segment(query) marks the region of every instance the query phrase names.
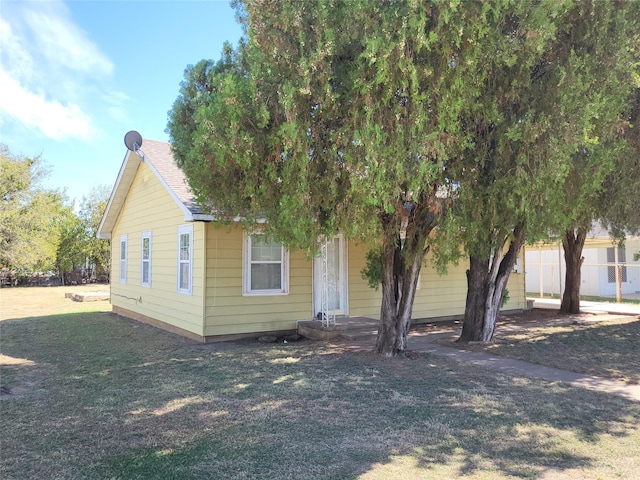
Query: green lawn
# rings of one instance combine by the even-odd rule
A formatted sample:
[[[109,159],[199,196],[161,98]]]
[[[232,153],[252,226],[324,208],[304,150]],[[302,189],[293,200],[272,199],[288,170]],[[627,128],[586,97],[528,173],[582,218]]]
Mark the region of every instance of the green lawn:
[[[0,400],[2,424],[0,478],[15,479],[381,479],[448,478],[493,479],[516,478],[565,479],[636,478],[640,467],[640,403],[563,384],[506,376],[492,371],[462,366],[443,358],[417,354],[409,358],[387,359],[373,354],[310,341],[266,345],[251,341],[203,345],[107,313],[87,312],[13,319],[0,321],[1,383],[11,392]]]

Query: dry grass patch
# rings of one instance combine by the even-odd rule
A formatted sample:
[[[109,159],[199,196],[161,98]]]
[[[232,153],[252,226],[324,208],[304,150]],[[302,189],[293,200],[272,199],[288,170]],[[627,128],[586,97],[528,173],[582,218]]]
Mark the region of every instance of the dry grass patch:
[[[563,316],[541,312],[539,318],[535,320],[534,313],[524,317],[526,321],[522,322],[522,316],[507,317],[497,326],[494,341],[485,345],[479,344],[467,345],[455,344],[450,338],[439,342],[444,345],[476,351],[483,351],[491,354],[586,374],[621,380],[634,384],[640,383],[640,356],[638,352],[640,341],[640,317],[626,315],[590,314]]]
[[[91,284],[89,285],[41,287],[24,287],[0,288],[0,321],[4,320],[39,316],[81,312],[111,311],[110,301],[78,302],[65,298],[65,293],[83,293],[97,291],[109,291],[109,285],[99,284]]]

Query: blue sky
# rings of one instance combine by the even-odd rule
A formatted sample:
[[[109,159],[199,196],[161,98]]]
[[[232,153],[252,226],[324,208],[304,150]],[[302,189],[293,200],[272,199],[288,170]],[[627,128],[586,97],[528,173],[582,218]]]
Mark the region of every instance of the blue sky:
[[[67,195],[78,203],[97,184],[113,185],[126,152],[123,140],[126,131],[138,130],[144,138],[166,141],[167,114],[178,95],[185,68],[205,58],[218,60],[225,40],[235,45],[243,32],[228,1],[201,0],[149,1],[46,1],[2,0],[0,4],[0,143],[6,144],[12,153],[31,157],[41,155],[52,171],[45,183],[46,187],[66,189]]]

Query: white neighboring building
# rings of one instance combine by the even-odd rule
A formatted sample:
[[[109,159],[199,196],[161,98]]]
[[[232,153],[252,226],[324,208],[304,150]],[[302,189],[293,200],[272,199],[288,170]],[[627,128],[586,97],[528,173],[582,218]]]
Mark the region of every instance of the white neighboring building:
[[[632,295],[640,293],[640,260],[634,260],[634,255],[640,254],[640,236],[628,237],[624,246],[617,248],[605,231],[594,229],[589,234],[585,242],[583,253],[584,260],[581,275],[581,295],[590,296],[616,296],[616,264],[621,266],[620,273],[622,295]],[[562,244],[539,244],[526,247],[525,259],[526,289],[528,294],[538,296],[541,289],[544,294],[562,294],[564,287],[566,269]]]

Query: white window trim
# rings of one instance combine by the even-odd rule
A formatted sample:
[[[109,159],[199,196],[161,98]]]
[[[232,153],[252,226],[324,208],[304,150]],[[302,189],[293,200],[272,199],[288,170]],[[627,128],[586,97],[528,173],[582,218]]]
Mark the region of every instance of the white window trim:
[[[141,285],[145,287],[151,287],[151,278],[152,273],[151,269],[152,263],[152,235],[151,231],[142,232],[141,239],[141,266],[140,277]],[[145,238],[149,240],[149,257],[147,261],[148,263],[148,281],[144,283],[144,265],[145,261],[144,256],[144,242]]]
[[[282,246],[281,267],[281,289],[255,290],[251,290],[251,235],[262,235],[259,233],[248,234],[244,231],[243,238],[243,296],[269,296],[288,295],[289,291],[289,252]]]
[[[122,235],[118,244],[118,258],[119,272],[118,277],[119,283],[127,283],[128,257],[128,240],[127,235]],[[124,260],[122,257],[122,245],[124,242]]]
[[[178,230],[177,245],[177,289],[178,293],[187,294],[191,294],[193,285],[193,225],[187,225],[183,226],[180,226]],[[188,262],[189,266],[189,287],[186,289],[180,288],[180,284],[181,264],[184,262],[180,260],[180,248],[181,246],[180,237],[185,234],[189,234],[189,258]]]

